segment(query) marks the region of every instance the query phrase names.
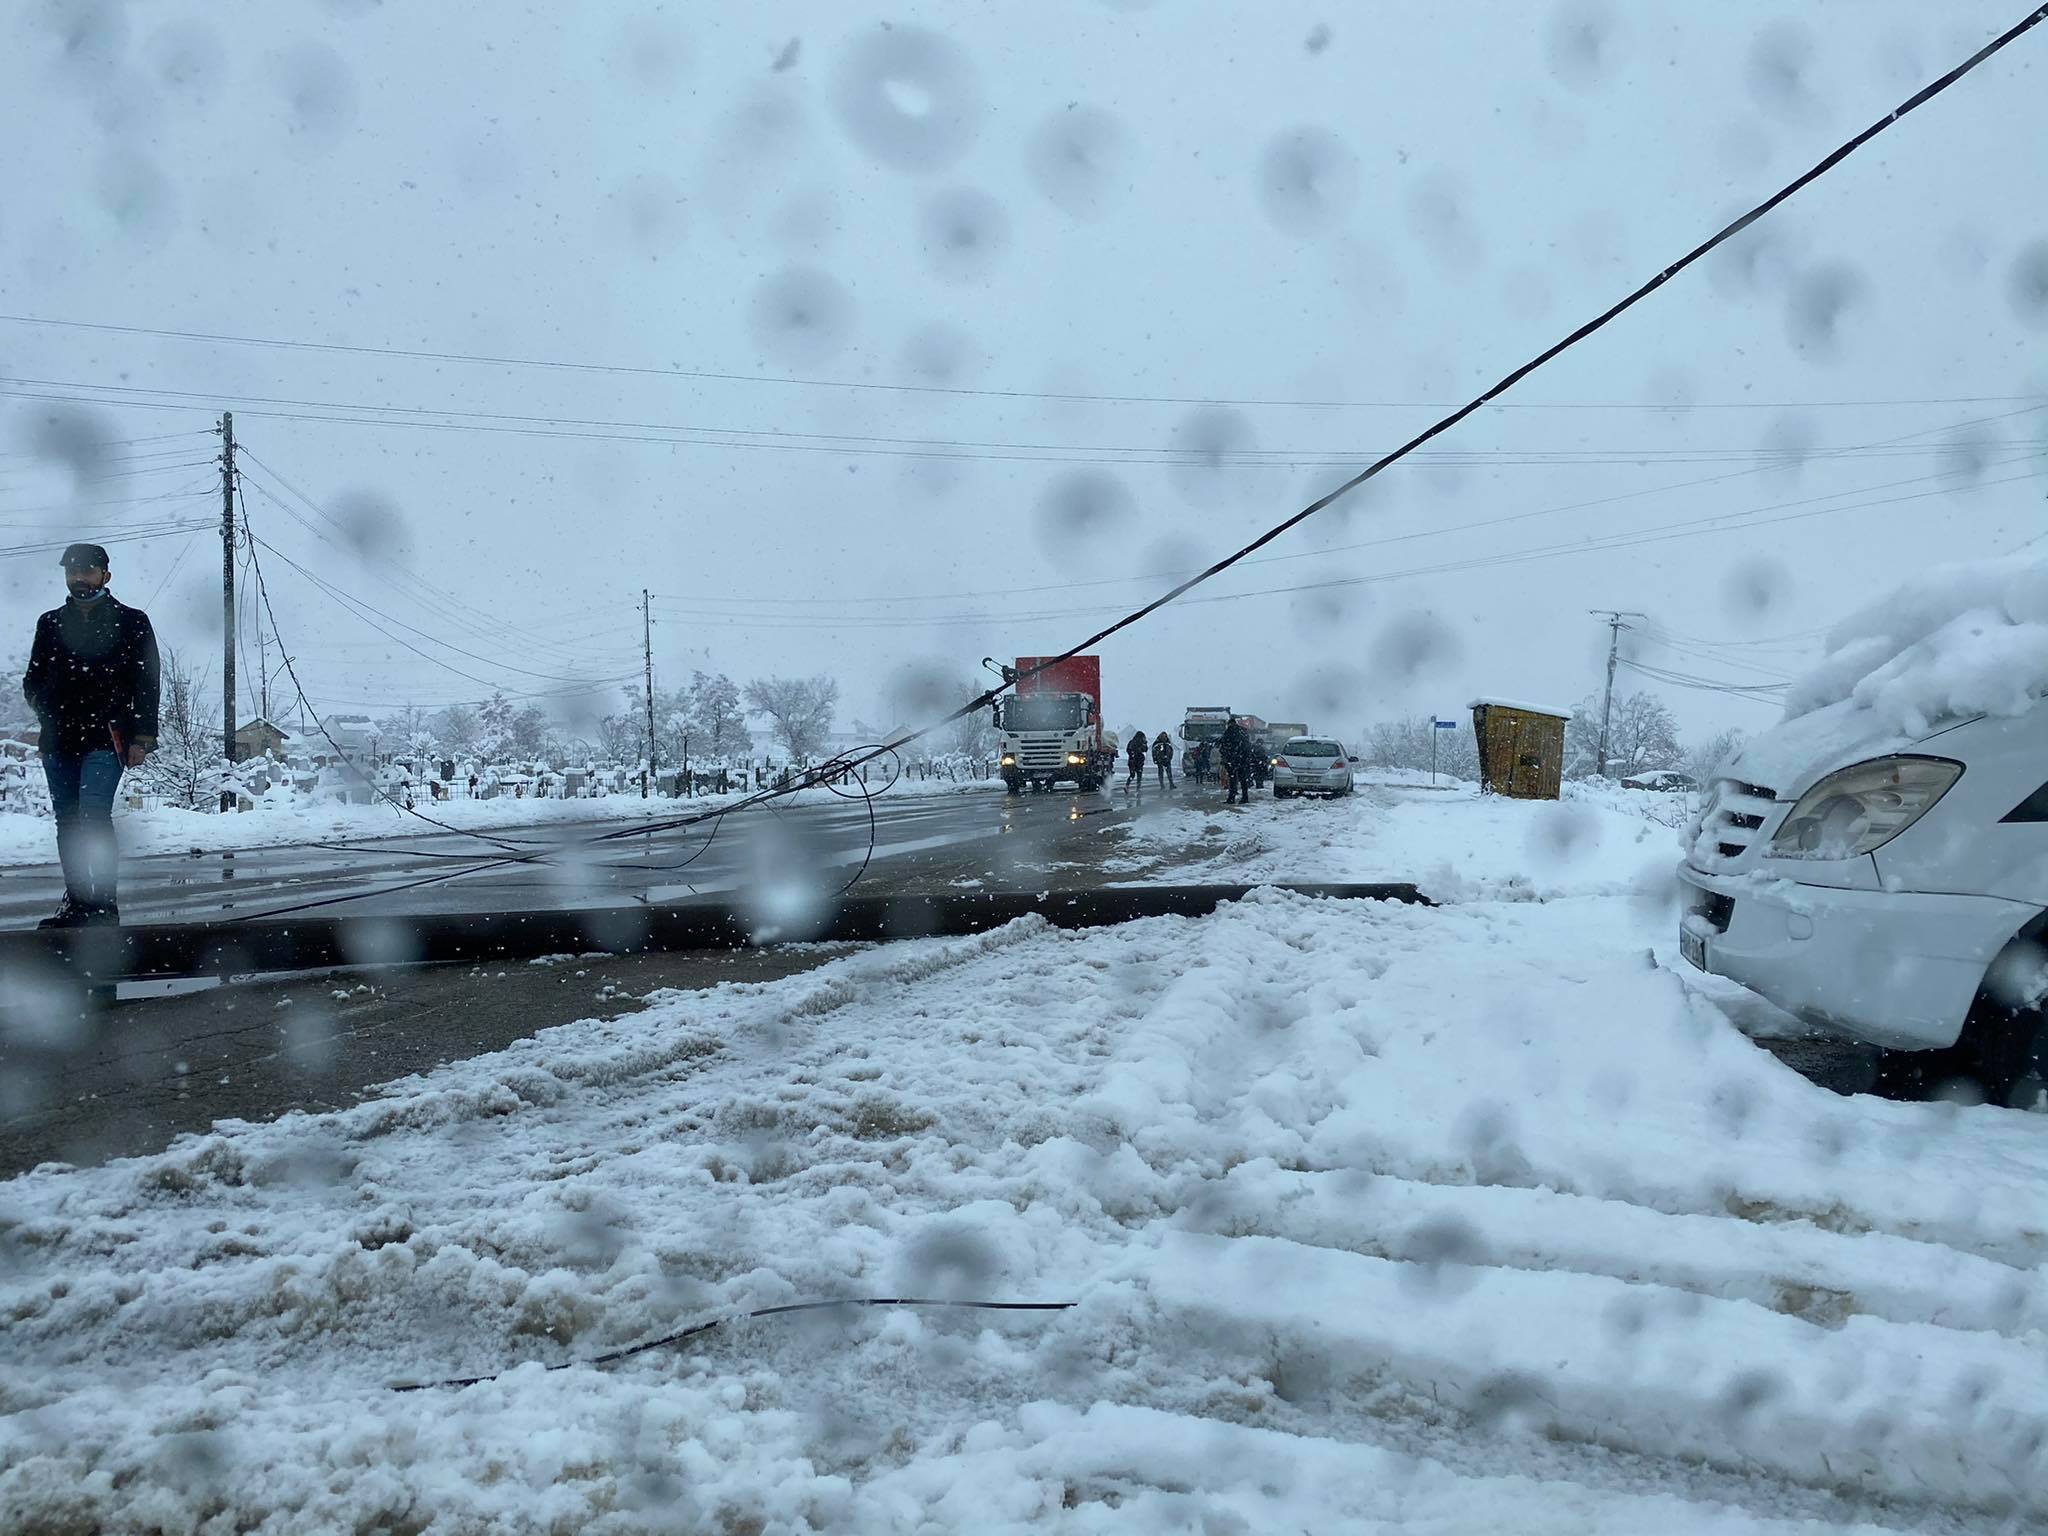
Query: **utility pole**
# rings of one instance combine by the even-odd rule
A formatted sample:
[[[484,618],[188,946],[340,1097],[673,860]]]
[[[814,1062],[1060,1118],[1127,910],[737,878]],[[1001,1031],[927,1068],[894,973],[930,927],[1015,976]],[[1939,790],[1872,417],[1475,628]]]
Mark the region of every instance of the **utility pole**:
[[[1628,617],[1648,617],[1642,613],[1634,611],[1596,610],[1587,611],[1596,616],[1605,616],[1610,626],[1610,647],[1606,667],[1606,677],[1598,749],[1597,773],[1600,778],[1606,778],[1609,755],[1610,726],[1613,685],[1618,656],[1618,635],[1625,626],[1621,621]]]
[[[230,764],[234,761],[236,726],[236,604],[234,578],[236,528],[234,515],[235,451],[231,412],[224,411],[221,419],[223,515],[223,606],[224,628],[223,677],[223,758]],[[220,809],[224,812],[234,809],[233,785],[223,785]]]
[[[647,727],[647,766],[642,778],[643,800],[649,795],[649,781],[653,777],[655,766],[655,711],[651,645],[651,614],[649,592],[643,588],[643,645],[645,676],[645,696]]]

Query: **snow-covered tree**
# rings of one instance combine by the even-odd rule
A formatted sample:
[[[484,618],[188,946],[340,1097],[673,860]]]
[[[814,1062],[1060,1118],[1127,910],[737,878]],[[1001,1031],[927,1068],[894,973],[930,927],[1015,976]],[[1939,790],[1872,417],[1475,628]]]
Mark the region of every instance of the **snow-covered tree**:
[[[1619,779],[1652,770],[1679,767],[1686,755],[1679,742],[1676,719],[1660,698],[1646,691],[1614,694],[1608,732],[1607,777]],[[1565,772],[1568,777],[1587,777],[1598,773],[1601,717],[1601,695],[1589,694],[1575,709],[1566,729]]]
[[[747,754],[752,749],[752,736],[748,729],[741,688],[724,674],[710,674],[693,672],[689,693],[688,720],[696,753],[705,760],[724,760]]]
[[[473,758],[479,754],[481,743],[481,724],[477,710],[466,704],[456,703],[443,708],[432,720],[432,728],[441,747],[448,755],[459,758]]]
[[[1691,745],[1686,752],[1684,770],[1702,786],[1708,785],[1724,765],[1744,745],[1745,733],[1739,728],[1728,728]]]
[[[477,710],[477,751],[490,761],[505,761],[514,751],[514,707],[500,689]]]
[[[161,651],[158,744],[137,776],[143,790],[162,796],[167,803],[193,809],[217,809],[222,788],[229,782],[228,765],[223,756],[219,706],[213,693],[174,649],[165,645]]]
[[[511,713],[505,736],[507,750],[503,755],[522,761],[551,759],[554,755],[554,727],[545,710],[538,705],[530,704]]]
[[[808,760],[820,755],[832,730],[834,712],[839,699],[839,686],[835,679],[820,675],[806,678],[773,677],[751,680],[744,690],[744,701],[750,709],[769,718],[774,735],[793,759]]]
[[[414,706],[408,705],[387,715],[376,722],[376,735],[386,752],[393,754],[410,751],[418,752],[416,741],[424,735],[430,744],[427,750],[432,751],[433,732],[430,727],[428,713]]]

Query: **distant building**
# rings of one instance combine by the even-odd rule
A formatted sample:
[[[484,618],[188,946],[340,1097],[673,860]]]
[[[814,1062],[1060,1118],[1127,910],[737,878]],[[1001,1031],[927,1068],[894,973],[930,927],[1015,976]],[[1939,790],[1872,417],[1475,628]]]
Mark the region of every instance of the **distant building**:
[[[284,745],[289,739],[288,734],[268,720],[259,717],[239,727],[235,733],[234,760],[238,762],[269,755],[282,755]]]

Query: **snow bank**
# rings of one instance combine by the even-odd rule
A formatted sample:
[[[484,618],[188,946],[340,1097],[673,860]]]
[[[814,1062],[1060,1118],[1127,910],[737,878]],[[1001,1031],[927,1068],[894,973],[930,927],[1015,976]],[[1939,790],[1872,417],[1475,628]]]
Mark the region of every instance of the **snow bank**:
[[[390,1087],[356,1108],[190,1137],[165,1154],[82,1172],[49,1167],[0,1186],[0,1529],[539,1530],[1308,1532],[1372,1527],[1559,1532],[2017,1529],[2048,1518],[2048,1150],[2037,1121],[2004,1111],[1833,1098],[1782,1069],[1643,953],[1669,926],[1611,898],[1422,909],[1263,895],[1215,914],[1067,934],[1028,920],[972,939],[915,941],[857,953],[790,980],[663,995],[641,1015],[575,1024]],[[1059,1315],[839,1312],[741,1325],[600,1369],[575,1362],[709,1318],[804,1297],[905,1294],[1078,1301]],[[393,1395],[386,1382],[510,1369],[482,1386]]]

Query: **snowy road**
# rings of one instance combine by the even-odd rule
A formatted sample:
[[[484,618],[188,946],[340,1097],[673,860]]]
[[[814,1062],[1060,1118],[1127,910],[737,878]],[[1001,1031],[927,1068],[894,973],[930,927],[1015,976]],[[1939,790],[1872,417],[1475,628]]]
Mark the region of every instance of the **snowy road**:
[[[608,826],[507,827],[474,836],[440,833],[359,842],[243,848],[232,853],[164,854],[129,859],[123,869],[122,902],[124,921],[212,920],[355,892],[391,892],[350,902],[346,910],[366,912],[459,912],[623,903],[639,899],[672,902],[719,894],[796,867],[836,886],[852,875],[871,846],[869,812],[863,803],[834,800],[738,812],[711,834],[712,823],[589,845],[587,838],[619,830]],[[1136,815],[1137,806],[1121,795],[1010,796],[978,789],[957,794],[883,797],[874,802],[873,859],[862,886],[875,892],[942,887],[957,879],[1042,886],[1058,867],[1088,868],[1100,854],[1104,832]],[[0,869],[0,927],[28,927],[54,909],[62,893],[61,874],[52,864]],[[400,890],[409,882],[509,854],[546,857]],[[1140,803],[1147,813],[1161,805],[1157,795]]]

